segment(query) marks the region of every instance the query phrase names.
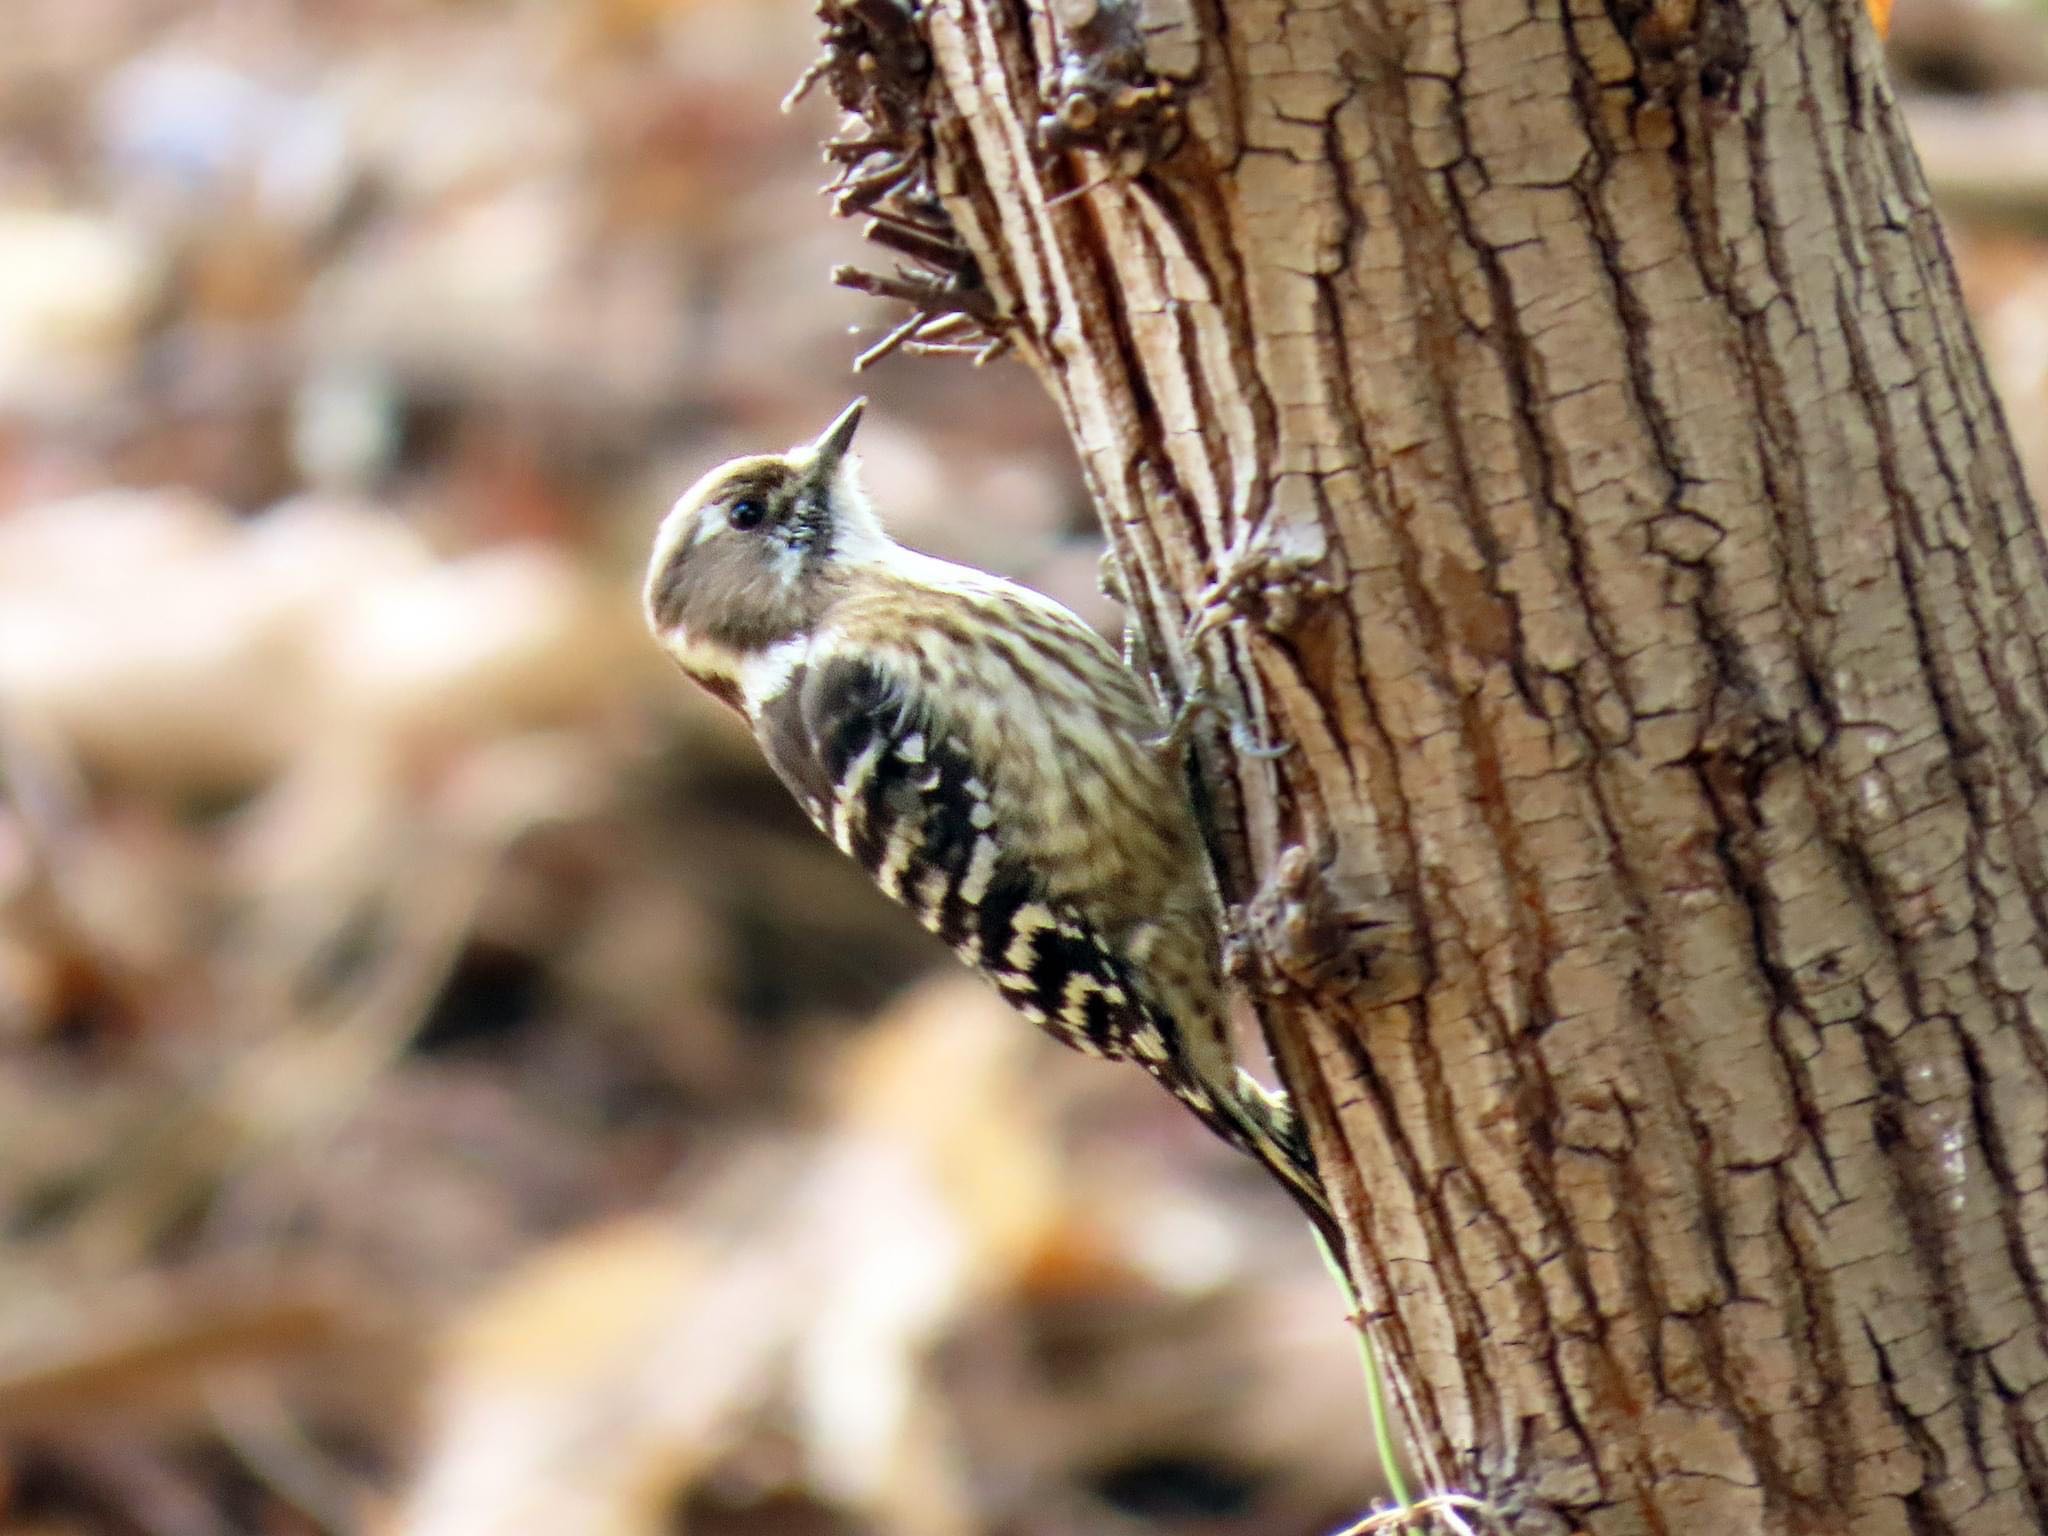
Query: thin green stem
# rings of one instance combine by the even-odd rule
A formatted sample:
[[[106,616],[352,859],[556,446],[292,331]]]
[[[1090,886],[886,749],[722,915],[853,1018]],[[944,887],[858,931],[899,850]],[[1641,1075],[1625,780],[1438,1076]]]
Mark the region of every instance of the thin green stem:
[[[1413,1503],[1402,1472],[1387,1408],[1383,1377],[1360,1301],[1340,1260],[1334,1255],[1320,1233],[1315,1236],[1326,1263],[1346,1300],[1348,1317],[1357,1334],[1375,1446],[1390,1493],[1404,1516],[1413,1513]]]

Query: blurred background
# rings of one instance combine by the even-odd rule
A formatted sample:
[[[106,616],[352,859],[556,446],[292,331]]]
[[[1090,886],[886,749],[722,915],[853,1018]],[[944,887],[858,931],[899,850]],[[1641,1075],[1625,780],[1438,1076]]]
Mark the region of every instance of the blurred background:
[[[674,676],[641,632],[636,591],[652,527],[678,490],[719,457],[807,439],[859,389],[874,398],[861,449],[897,531],[914,544],[1025,578],[1115,628],[1095,582],[1099,545],[1064,436],[1024,369],[894,357],[856,383],[847,365],[898,316],[828,282],[858,244],[817,195],[829,104],[776,111],[814,50],[803,0],[7,0],[0,54],[0,1536],[759,1532],[1309,1532],[1335,1528],[1378,1493],[1354,1351],[1309,1236],[1280,1196],[1140,1079],[1052,1048],[958,970],[803,824],[738,727]],[[1894,55],[2023,453],[2048,466],[2048,14],[2038,5],[1905,0]]]

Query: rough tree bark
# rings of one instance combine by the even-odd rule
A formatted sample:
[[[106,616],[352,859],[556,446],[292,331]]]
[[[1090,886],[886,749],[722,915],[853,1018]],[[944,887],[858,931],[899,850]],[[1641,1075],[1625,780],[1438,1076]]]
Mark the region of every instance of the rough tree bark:
[[[1001,335],[1039,370],[1070,425],[1159,670],[1178,691],[1208,679],[1290,755],[1216,754],[1222,868],[1284,1073],[1306,1112],[1351,1238],[1350,1262],[1428,1477],[1499,1501],[1516,1531],[2018,1533],[2047,1529],[2048,949],[2048,559],[1865,17],[1846,0],[1410,0],[1150,0],[1141,21],[1106,0],[826,0],[829,81],[866,123],[839,146],[847,205],[938,278],[860,282],[922,306],[914,343]],[[1222,627],[1182,644],[1203,597]]]

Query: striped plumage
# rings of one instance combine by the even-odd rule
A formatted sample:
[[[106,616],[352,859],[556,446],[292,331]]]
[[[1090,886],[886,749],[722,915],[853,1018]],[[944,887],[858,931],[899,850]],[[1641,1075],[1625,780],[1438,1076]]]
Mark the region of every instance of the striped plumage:
[[[711,472],[679,500],[659,532],[644,594],[649,625],[685,672],[748,717],[771,765],[822,831],[1029,1018],[1069,1045],[1098,1056],[1138,1062],[1225,1138],[1270,1166],[1327,1233],[1330,1221],[1310,1159],[1283,1104],[1238,1069],[1229,1040],[1214,898],[1194,811],[1177,761],[1154,745],[1164,726],[1136,676],[1092,629],[1057,602],[999,578],[908,550],[888,538],[856,484],[847,449],[862,406],[858,401],[816,442],[783,455],[741,458]]]

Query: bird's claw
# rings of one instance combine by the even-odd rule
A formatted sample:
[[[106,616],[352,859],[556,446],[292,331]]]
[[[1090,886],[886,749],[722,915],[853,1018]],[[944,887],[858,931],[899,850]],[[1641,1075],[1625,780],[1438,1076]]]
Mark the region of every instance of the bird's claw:
[[[1197,720],[1204,715],[1216,715],[1227,723],[1233,748],[1241,755],[1263,761],[1278,759],[1293,750],[1293,743],[1269,743],[1257,739],[1241,716],[1205,690],[1196,690],[1185,698],[1164,734],[1145,743],[1153,751],[1176,756],[1185,751]]]

